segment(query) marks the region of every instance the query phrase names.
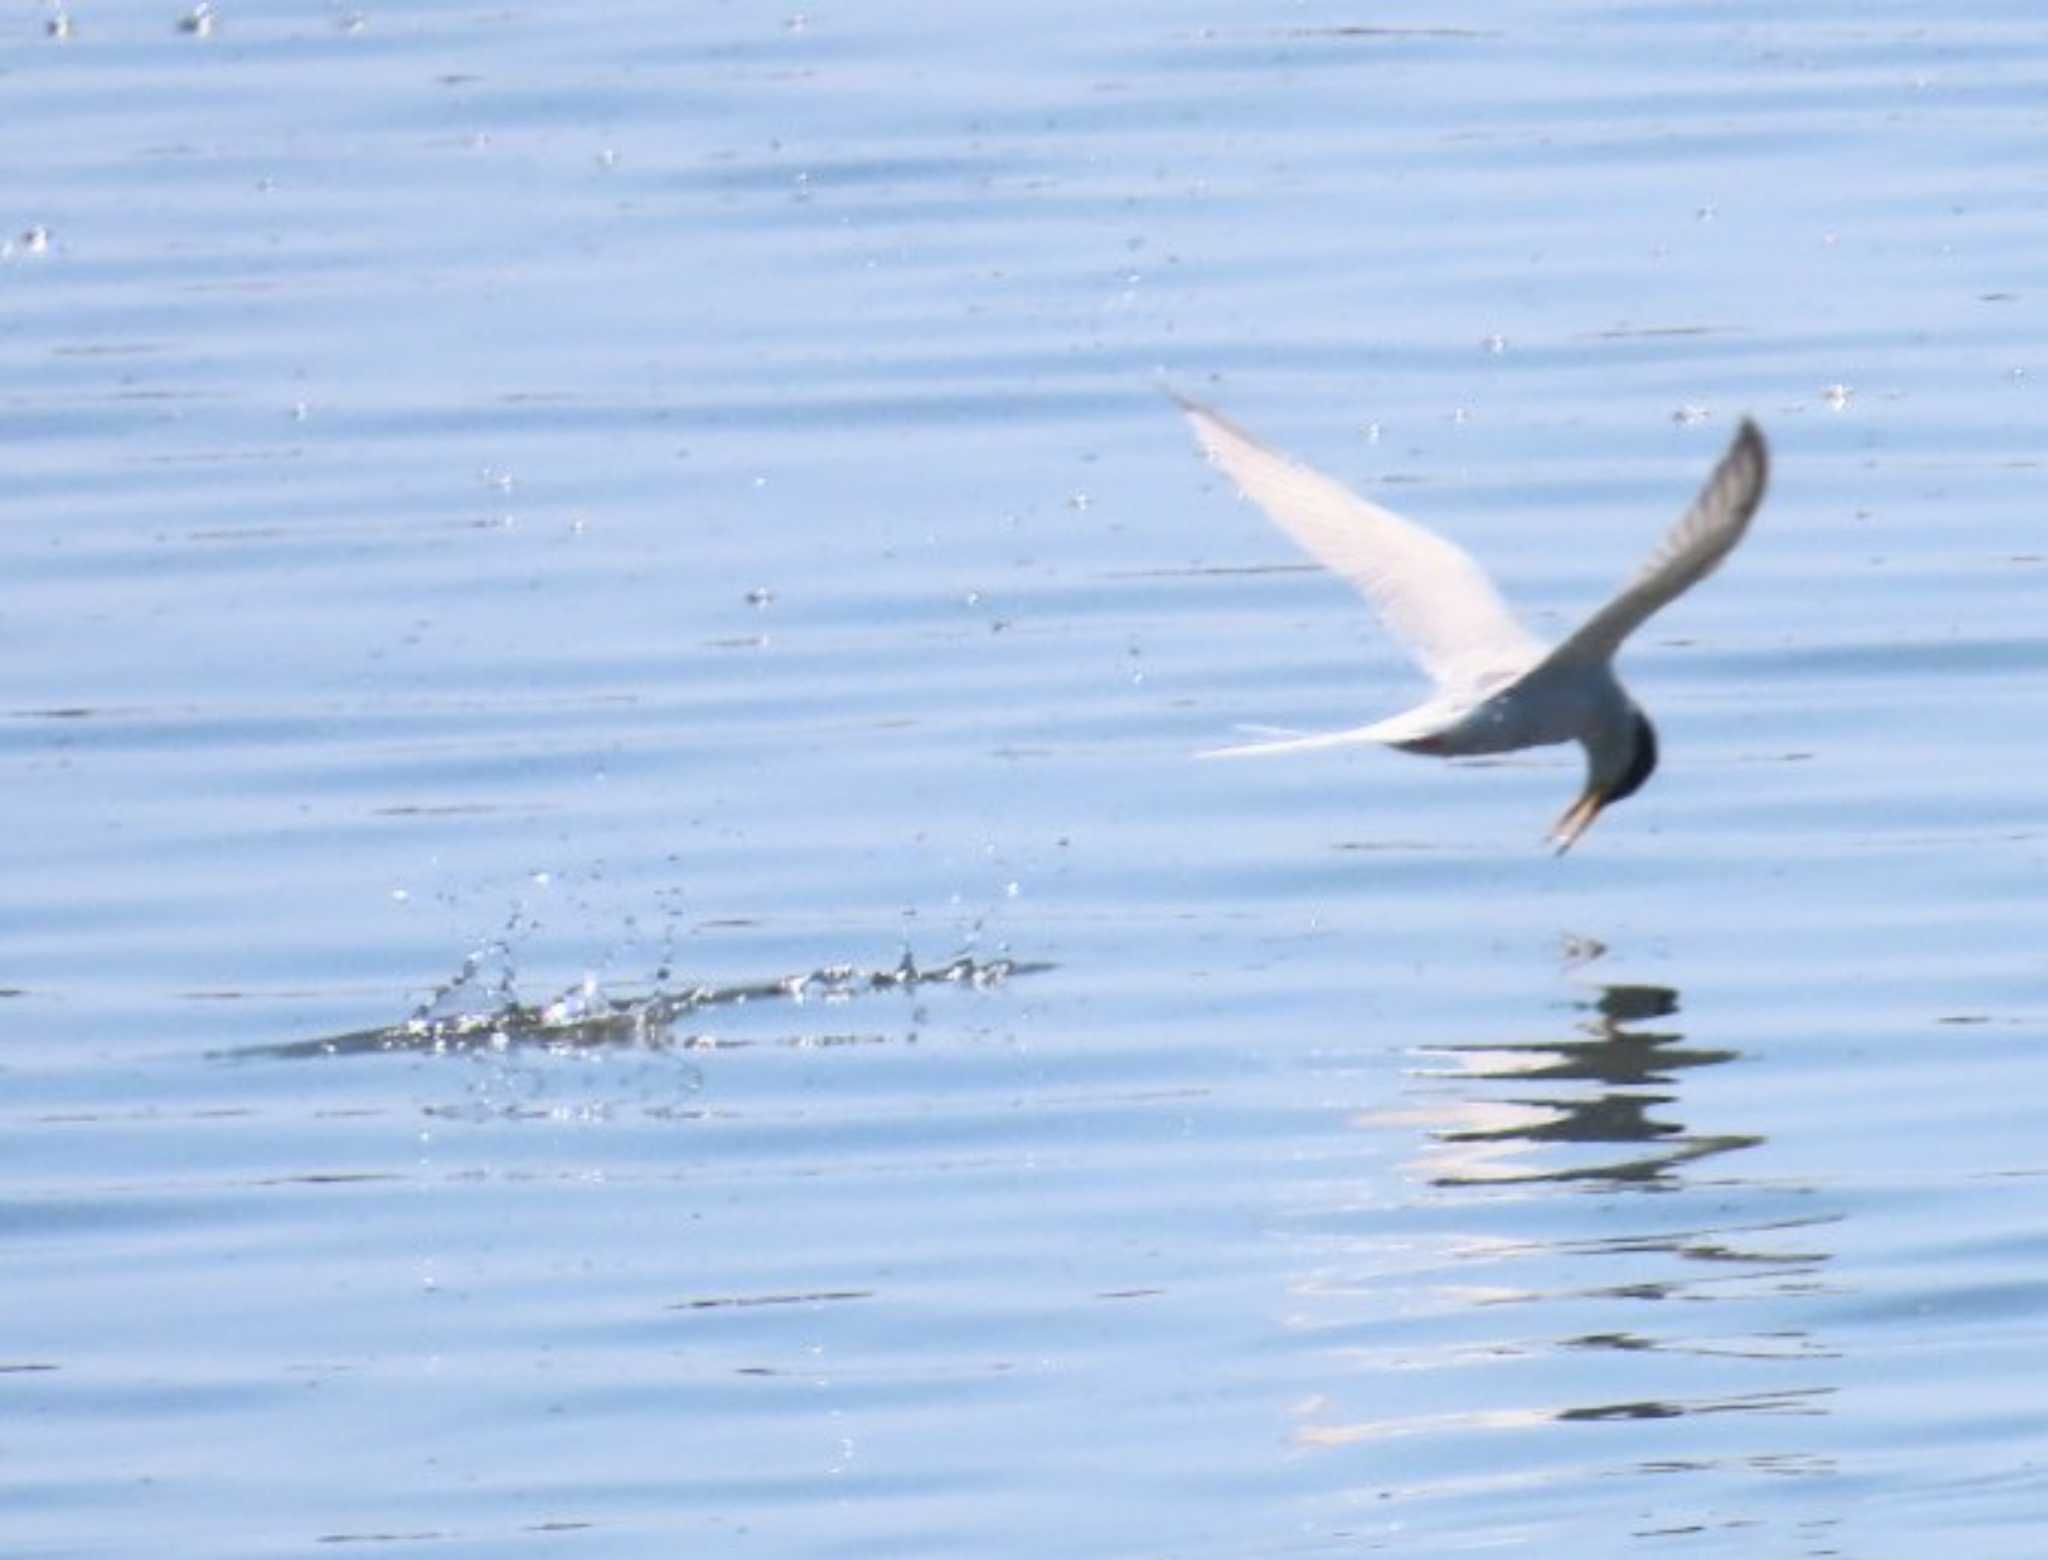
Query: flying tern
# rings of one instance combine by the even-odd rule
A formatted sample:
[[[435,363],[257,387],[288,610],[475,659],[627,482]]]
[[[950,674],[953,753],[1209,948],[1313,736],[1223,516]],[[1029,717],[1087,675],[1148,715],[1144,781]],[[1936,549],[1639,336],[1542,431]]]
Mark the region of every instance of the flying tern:
[[[1207,457],[1308,554],[1358,588],[1435,685],[1431,697],[1415,708],[1370,725],[1320,735],[1227,748],[1207,756],[1243,756],[1372,743],[1439,757],[1486,755],[1576,740],[1587,753],[1587,783],[1549,835],[1562,855],[1609,805],[1632,795],[1649,779],[1659,761],[1655,728],[1615,675],[1612,662],[1623,641],[1645,620],[1714,570],[1740,542],[1765,493],[1769,461],[1764,435],[1747,417],[1695,500],[1631,580],[1557,646],[1546,645],[1521,625],[1477,563],[1460,547],[1357,495],[1325,476],[1262,445],[1216,412],[1176,394]]]

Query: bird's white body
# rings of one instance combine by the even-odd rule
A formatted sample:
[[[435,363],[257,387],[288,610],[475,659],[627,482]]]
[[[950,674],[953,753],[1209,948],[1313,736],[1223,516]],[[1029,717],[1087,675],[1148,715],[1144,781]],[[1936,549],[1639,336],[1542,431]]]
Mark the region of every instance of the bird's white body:
[[[1606,663],[1584,666],[1541,659],[1522,669],[1507,669],[1484,685],[1438,694],[1420,705],[1367,726],[1305,737],[1284,739],[1215,750],[1206,757],[1253,756],[1356,744],[1377,744],[1442,757],[1483,756],[1579,740],[1589,728],[1624,722],[1632,703]]]
[[[1761,433],[1747,420],[1699,496],[1627,587],[1554,648],[1529,635],[1473,560],[1459,548],[1254,441],[1231,423],[1198,404],[1178,398],[1209,458],[1312,556],[1356,585],[1433,680],[1435,693],[1421,705],[1366,727],[1226,749],[1213,756],[1242,756],[1371,743],[1442,757],[1479,756],[1577,740],[1588,753],[1588,786],[1553,831],[1560,850],[1569,848],[1608,802],[1633,794],[1657,764],[1655,732],[1614,674],[1612,660],[1621,643],[1643,620],[1716,568],[1740,540],[1763,495],[1769,460]]]
[[[1624,720],[1630,700],[1607,667],[1573,667],[1543,662],[1521,674],[1503,677],[1501,687],[1474,700],[1460,696],[1434,700],[1377,725],[1389,731],[1388,744],[1446,756],[1488,755],[1578,740],[1588,728]]]

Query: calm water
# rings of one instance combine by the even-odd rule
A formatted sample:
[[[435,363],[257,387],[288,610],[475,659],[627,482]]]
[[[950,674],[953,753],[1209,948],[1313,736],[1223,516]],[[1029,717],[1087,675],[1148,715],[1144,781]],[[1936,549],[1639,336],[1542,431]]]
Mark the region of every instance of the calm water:
[[[2043,767],[2048,31],[2020,0],[1893,18],[1861,5],[1459,6],[877,6],[351,7],[237,1],[182,27],[178,7],[18,8],[0,23],[0,417],[0,781],[11,829],[1,976],[0,1549],[19,1555],[734,1554],[2041,1554],[2048,1493]],[[1624,671],[1662,726],[1666,768],[1561,861],[1539,841],[1579,782],[1576,752],[1453,768],[1356,749],[1238,766],[1190,761],[1255,724],[1326,728],[1401,708],[1414,680],[1344,587],[1311,571],[1197,460],[1162,379],[1467,543],[1547,632],[1602,599],[1685,502],[1745,410],[1775,439],[1778,483],[1743,553],[1632,645]]]

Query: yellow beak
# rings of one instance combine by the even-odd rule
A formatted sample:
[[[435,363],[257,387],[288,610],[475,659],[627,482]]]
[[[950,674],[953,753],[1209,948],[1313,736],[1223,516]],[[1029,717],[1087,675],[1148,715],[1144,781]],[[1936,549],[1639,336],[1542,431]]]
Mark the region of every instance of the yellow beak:
[[[1556,847],[1556,854],[1563,855],[1592,824],[1606,805],[1607,795],[1602,789],[1589,787],[1556,822],[1550,836]]]

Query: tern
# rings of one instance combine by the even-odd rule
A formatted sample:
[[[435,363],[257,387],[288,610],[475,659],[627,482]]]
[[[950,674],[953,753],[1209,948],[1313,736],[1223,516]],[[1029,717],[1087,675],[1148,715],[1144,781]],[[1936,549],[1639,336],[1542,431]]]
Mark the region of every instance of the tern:
[[[1358,588],[1435,685],[1431,696],[1417,707],[1362,728],[1223,749],[1204,756],[1233,757],[1372,743],[1444,758],[1492,754],[1576,741],[1586,750],[1586,786],[1548,836],[1561,856],[1608,806],[1635,794],[1659,762],[1656,729],[1616,676],[1612,662],[1621,645],[1645,620],[1716,569],[1741,540],[1765,493],[1769,461],[1764,435],[1747,417],[1695,500],[1625,587],[1561,642],[1549,647],[1522,626],[1478,564],[1460,547],[1343,488],[1339,483],[1262,445],[1223,416],[1175,394],[1208,458],[1310,556]]]

